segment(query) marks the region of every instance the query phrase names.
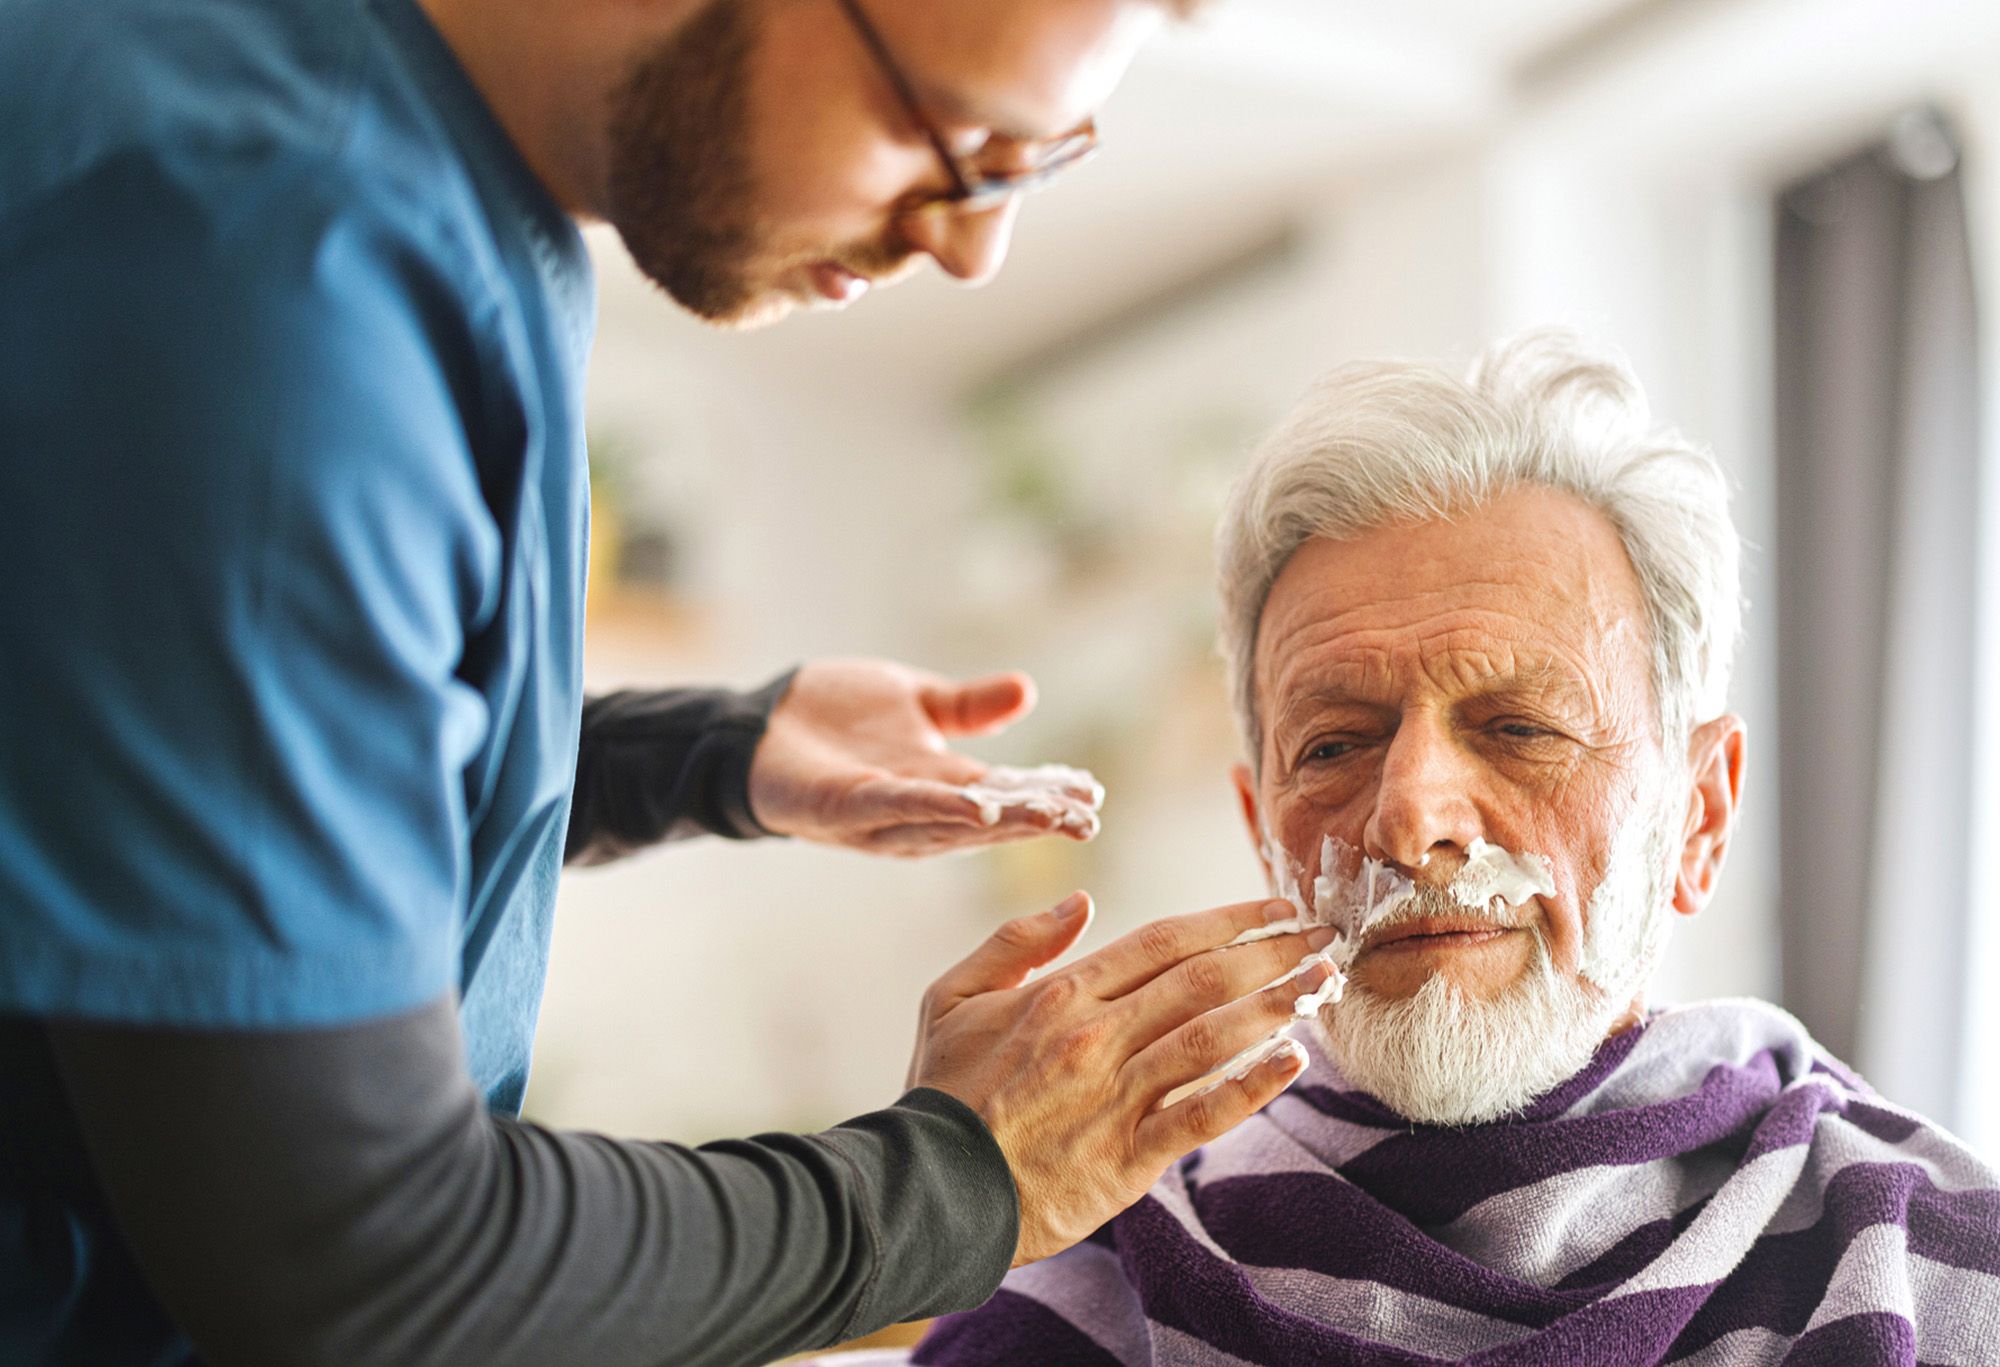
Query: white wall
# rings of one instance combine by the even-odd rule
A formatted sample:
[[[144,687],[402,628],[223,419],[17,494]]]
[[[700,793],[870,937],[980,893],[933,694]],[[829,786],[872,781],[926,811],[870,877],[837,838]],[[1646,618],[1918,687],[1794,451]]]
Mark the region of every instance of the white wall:
[[[1986,403],[1984,429],[1989,452],[1982,501],[1985,558],[1982,577],[1975,587],[1982,616],[1978,686],[1975,694],[1985,705],[1979,733],[1973,737],[1976,781],[1973,850],[1987,868],[1993,851],[2000,851],[2000,282],[2000,154],[2000,87],[1989,81],[1961,91],[1952,102],[1967,146],[1969,209],[1973,225],[1974,264],[1988,291],[1981,320]],[[2000,1152],[2000,880],[1990,876],[1976,882],[1964,1066],[1967,1107],[1962,1127],[1965,1138],[1988,1155]]]

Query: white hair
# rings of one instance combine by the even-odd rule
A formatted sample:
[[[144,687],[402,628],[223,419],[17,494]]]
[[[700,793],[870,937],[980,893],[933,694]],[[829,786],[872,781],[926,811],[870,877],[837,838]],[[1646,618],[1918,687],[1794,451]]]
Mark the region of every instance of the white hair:
[[[1313,538],[1344,540],[1385,525],[1450,518],[1525,485],[1570,492],[1601,511],[1616,528],[1638,577],[1651,626],[1652,680],[1663,743],[1677,750],[1697,722],[1723,712],[1741,616],[1739,538],[1729,515],[1727,481],[1711,452],[1654,425],[1641,386],[1624,360],[1559,329],[1521,333],[1490,348],[1461,380],[1433,365],[1391,360],[1345,365],[1326,376],[1259,449],[1232,494],[1218,533],[1219,640],[1249,761],[1257,767],[1262,750],[1252,668],[1260,620],[1272,586],[1299,546]]]

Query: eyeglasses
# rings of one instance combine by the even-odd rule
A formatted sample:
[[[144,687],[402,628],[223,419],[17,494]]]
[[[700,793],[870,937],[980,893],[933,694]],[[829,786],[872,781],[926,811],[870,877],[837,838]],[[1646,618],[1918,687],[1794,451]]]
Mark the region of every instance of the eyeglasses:
[[[1061,172],[1091,158],[1099,148],[1094,118],[1068,133],[1025,144],[1028,164],[1003,171],[986,170],[956,154],[934,121],[926,114],[912,83],[894,58],[882,36],[855,0],[837,0],[915,125],[925,134],[946,174],[951,188],[942,194],[914,207],[919,211],[945,209],[969,213],[988,211],[1023,193],[1041,188]]]

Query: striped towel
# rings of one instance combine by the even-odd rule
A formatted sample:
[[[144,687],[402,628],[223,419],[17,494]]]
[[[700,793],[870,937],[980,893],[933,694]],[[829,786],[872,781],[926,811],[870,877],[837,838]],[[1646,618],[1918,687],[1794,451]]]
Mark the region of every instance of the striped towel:
[[[1457,1130],[1411,1125],[1344,1083],[1322,1057],[1266,1111],[1173,1168],[1141,1202],[1074,1249],[1012,1274],[985,1307],[940,1321],[914,1355],[916,1364],[1105,1364],[1587,1363],[2000,1364],[2000,1175],[1949,1134],[1880,1098],[1816,1046],[1796,1019],[1760,1001],[1718,1001],[1666,1010],[1608,1041],[1585,1070],[1513,1120]]]

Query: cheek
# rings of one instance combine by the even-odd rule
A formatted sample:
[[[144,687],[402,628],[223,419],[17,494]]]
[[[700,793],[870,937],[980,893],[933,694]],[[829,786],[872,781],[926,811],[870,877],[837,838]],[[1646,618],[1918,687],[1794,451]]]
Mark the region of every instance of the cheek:
[[[1301,785],[1282,790],[1267,788],[1261,802],[1269,832],[1300,863],[1307,874],[1316,872],[1322,838],[1329,836],[1351,846],[1361,846],[1368,813],[1365,804],[1354,802],[1328,802],[1323,785]]]
[[[1267,740],[1262,788],[1263,807],[1274,830],[1311,827],[1315,846],[1320,834],[1331,834],[1355,844],[1379,795],[1387,746],[1380,743],[1364,746],[1333,762],[1310,762],[1301,757],[1292,763],[1274,754]]]
[[[889,225],[894,208],[919,186],[936,159],[927,149],[919,153],[864,128],[827,130],[811,141],[773,145],[755,158],[752,195],[756,217],[780,238],[804,240],[822,247],[877,236]]]
[[[935,153],[923,140],[899,138],[894,111],[879,108],[866,97],[858,75],[827,60],[824,44],[853,41],[852,36],[836,30],[799,35],[789,30],[771,35],[753,65],[745,141],[754,218],[772,240],[825,248],[881,233],[891,208],[935,170]]]
[[[1549,793],[1548,799],[1523,812],[1523,823],[1513,835],[1514,849],[1542,854],[1551,863],[1559,894],[1552,906],[1544,906],[1544,925],[1557,964],[1572,971],[1579,962],[1589,904],[1606,872],[1610,854],[1627,813],[1637,813],[1641,805],[1634,796],[1618,793],[1610,782],[1591,782],[1589,775],[1579,775]]]

